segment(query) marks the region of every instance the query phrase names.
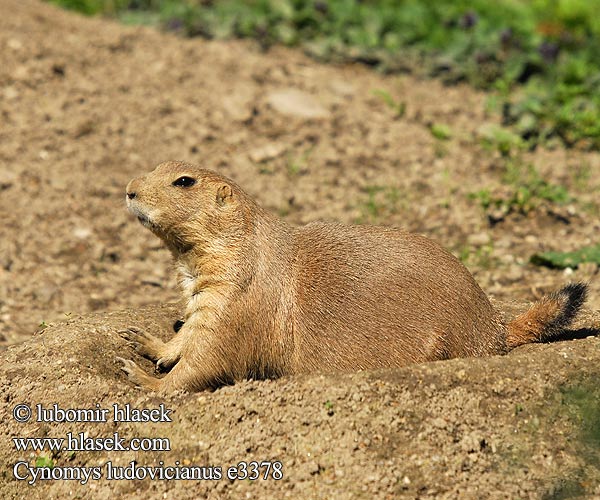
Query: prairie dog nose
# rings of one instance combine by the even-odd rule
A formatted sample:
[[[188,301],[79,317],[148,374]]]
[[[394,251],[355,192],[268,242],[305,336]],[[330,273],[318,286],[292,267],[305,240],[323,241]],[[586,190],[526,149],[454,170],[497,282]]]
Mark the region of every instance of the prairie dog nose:
[[[137,192],[136,185],[138,184],[137,179],[133,179],[127,184],[126,189],[126,196],[128,200],[131,200],[137,197]]]

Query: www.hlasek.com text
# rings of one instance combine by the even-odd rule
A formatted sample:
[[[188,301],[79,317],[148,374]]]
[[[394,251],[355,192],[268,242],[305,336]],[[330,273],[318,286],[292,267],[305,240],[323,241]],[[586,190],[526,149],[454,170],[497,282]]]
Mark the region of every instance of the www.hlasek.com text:
[[[170,439],[163,437],[135,437],[128,439],[120,436],[118,432],[114,432],[112,436],[108,437],[89,437],[84,431],[76,434],[70,432],[66,434],[66,438],[50,437],[18,437],[12,438],[13,444],[16,450],[21,452],[26,451],[44,451],[57,452],[61,451],[65,452],[86,451],[94,452],[99,451],[171,451]]]

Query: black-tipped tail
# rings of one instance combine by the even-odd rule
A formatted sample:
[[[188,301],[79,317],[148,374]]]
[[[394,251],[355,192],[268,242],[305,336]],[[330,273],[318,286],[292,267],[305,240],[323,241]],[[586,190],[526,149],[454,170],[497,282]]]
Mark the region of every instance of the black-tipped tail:
[[[528,311],[520,315],[508,324],[507,347],[511,349],[520,345],[533,342],[545,342],[558,339],[563,331],[571,324],[586,299],[588,286],[583,283],[572,283],[557,291],[551,293],[532,305]]]

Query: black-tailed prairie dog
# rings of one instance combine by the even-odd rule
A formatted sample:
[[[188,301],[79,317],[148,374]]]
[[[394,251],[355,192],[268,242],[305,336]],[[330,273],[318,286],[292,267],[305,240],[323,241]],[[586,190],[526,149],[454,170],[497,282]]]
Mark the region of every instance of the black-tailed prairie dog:
[[[179,332],[166,343],[146,332],[131,327],[120,332],[138,352],[156,362],[158,368],[169,371],[163,378],[152,377],[131,361],[119,358],[130,379],[139,385],[165,393],[180,389],[191,391],[213,388],[245,378],[273,378],[289,374],[323,371],[352,371],[399,366],[432,360],[500,354],[525,343],[552,339],[570,324],[586,297],[586,285],[572,284],[543,298],[513,321],[505,325],[467,269],[447,251],[428,238],[397,229],[316,222],[295,228],[264,210],[233,181],[214,172],[187,163],[171,161],[160,164],[155,170],[128,183],[126,194],[128,209],[168,246],[174,257],[186,304],[185,321]]]

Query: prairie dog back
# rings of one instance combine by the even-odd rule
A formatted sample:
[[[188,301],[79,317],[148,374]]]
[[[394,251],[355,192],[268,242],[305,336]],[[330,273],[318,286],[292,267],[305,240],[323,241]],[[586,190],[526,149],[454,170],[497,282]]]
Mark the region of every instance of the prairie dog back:
[[[391,228],[315,223],[298,229],[294,236],[298,248],[296,293],[297,321],[300,357],[305,361],[300,371],[318,369],[319,365],[348,369],[398,366],[431,360],[505,352],[505,328],[486,296],[460,261],[436,243],[426,237]]]

